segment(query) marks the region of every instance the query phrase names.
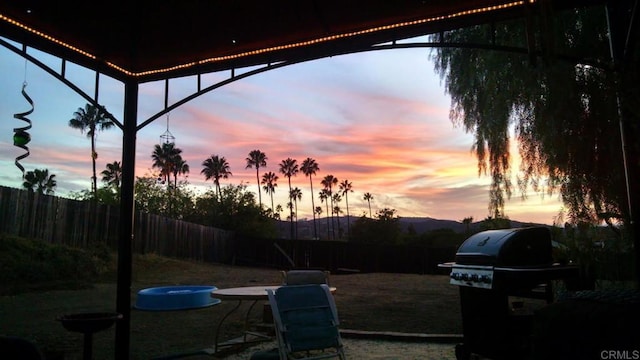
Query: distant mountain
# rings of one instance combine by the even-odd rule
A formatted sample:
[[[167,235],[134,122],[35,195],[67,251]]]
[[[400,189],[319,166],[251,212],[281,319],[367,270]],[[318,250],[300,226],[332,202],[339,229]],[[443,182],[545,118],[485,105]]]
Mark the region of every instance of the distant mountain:
[[[400,217],[400,222],[404,232],[408,230],[410,224],[416,232],[416,233],[420,234],[431,231],[441,229],[451,229],[457,232],[464,232],[466,229],[466,225],[458,221],[450,220],[446,220],[436,219],[428,217],[423,218],[413,217]],[[478,224],[475,223],[470,226],[471,229]]]
[[[451,229],[456,232],[463,233],[466,231],[466,225],[459,221],[452,220],[436,219],[428,217],[400,217],[400,223],[403,231],[407,231],[411,225],[416,233],[420,234],[440,229]],[[310,239],[314,237],[313,220],[304,219],[297,222],[297,238],[302,239]],[[286,221],[280,221],[278,224],[278,232],[282,238],[289,238],[290,230],[290,223]],[[327,238],[327,218],[317,219],[318,231],[320,238]],[[527,223],[511,220],[511,226],[514,228],[518,227],[537,226],[547,226],[542,224]],[[343,216],[339,218],[340,228],[346,231],[347,227],[347,218]],[[469,225],[469,230],[473,232],[479,230],[481,222],[475,222]],[[350,223],[353,224],[359,217],[350,216]]]
[[[431,218],[427,217],[423,218],[413,217],[401,217],[400,221],[405,232],[410,223],[418,234],[440,229],[452,229],[456,232],[462,233],[466,231],[466,225],[459,221],[451,220],[444,220]],[[511,227],[514,228],[532,226],[546,226],[542,224],[526,223],[514,220],[511,220]],[[472,232],[480,229],[481,222],[475,222],[470,224],[469,228]]]

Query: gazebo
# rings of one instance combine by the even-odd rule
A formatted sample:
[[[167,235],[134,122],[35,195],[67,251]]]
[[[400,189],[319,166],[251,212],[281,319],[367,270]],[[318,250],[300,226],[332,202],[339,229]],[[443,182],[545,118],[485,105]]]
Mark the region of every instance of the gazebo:
[[[463,0],[453,1],[431,0],[373,0],[369,1],[309,0],[283,0],[275,2],[241,1],[149,1],[100,0],[83,2],[63,0],[49,1],[3,1],[0,5],[0,36],[22,44],[22,50],[1,39],[0,44],[34,62],[25,49],[31,47],[95,71],[96,77],[96,96],[81,93],[89,103],[99,107],[98,90],[100,75],[106,75],[124,83],[124,119],[111,118],[123,132],[121,215],[122,219],[119,232],[116,311],[124,315],[116,326],[116,359],[129,359],[131,266],[133,234],[134,176],[136,133],[142,127],[197,96],[214,89],[201,87],[200,75],[217,71],[230,71],[229,81],[238,80],[234,70],[249,67],[259,67],[263,71],[294,63],[342,54],[372,50],[379,46],[394,45],[396,41],[472,25],[521,18],[529,33],[535,31],[536,18],[547,16],[551,11],[591,5],[619,5],[625,12],[637,6],[637,1],[571,0]],[[148,119],[137,119],[139,85],[151,81],[166,80],[192,75],[199,84],[194,94],[169,106],[165,98],[165,109]],[[632,17],[631,24],[612,28],[614,55],[624,53],[625,37],[637,27]],[[638,220],[638,194],[629,194],[629,205],[635,224]],[[61,70],[45,69],[70,87],[75,86],[64,78],[64,66]],[[540,51],[534,43],[527,50],[532,57]],[[639,182],[634,168],[627,182]],[[640,241],[635,237],[636,259],[640,248]],[[615,24],[618,18],[612,13],[611,19]]]

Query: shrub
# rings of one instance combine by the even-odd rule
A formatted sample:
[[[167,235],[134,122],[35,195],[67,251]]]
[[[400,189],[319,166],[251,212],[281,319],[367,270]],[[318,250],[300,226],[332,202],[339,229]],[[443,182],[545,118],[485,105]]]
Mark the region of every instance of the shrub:
[[[66,246],[51,244],[41,241],[0,234],[0,291],[0,295],[8,295],[30,291],[51,289],[68,288],[74,289],[88,287],[107,269],[110,258],[110,254],[100,247],[95,247],[94,251],[71,248]]]

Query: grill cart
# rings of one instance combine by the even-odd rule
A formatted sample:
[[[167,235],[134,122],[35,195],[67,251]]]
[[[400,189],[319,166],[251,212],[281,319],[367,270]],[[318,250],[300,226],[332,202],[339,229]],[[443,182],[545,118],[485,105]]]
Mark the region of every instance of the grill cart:
[[[450,268],[450,283],[459,286],[463,331],[463,343],[456,346],[456,359],[465,360],[474,354],[493,359],[507,359],[512,360],[526,357],[529,353],[533,312],[531,307],[541,307],[554,300],[550,281],[579,276],[577,267],[553,263],[552,254],[552,242],[550,230],[545,227],[529,227],[523,228],[483,231],[468,238],[458,249],[453,263],[439,264],[444,268]]]

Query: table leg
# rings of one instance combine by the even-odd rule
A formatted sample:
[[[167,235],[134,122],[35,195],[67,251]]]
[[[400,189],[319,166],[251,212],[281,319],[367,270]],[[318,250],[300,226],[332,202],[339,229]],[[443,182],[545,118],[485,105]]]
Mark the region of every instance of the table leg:
[[[86,332],[84,333],[83,344],[83,360],[92,360],[93,355],[92,354],[92,341],[93,333],[91,332]]]
[[[233,308],[226,314],[222,317],[217,326],[216,331],[214,347],[214,353],[218,353],[218,348],[220,331],[221,327],[225,320],[241,306],[243,300],[239,300],[237,305]]]
[[[245,343],[247,340],[247,335],[249,332],[249,318],[252,310],[258,301],[259,300],[255,300],[251,305],[248,310],[245,316],[244,326],[244,330],[243,339]]]
[[[225,320],[241,306],[243,300],[238,300],[238,304],[223,316],[217,325],[213,353],[216,354],[222,346],[227,346],[242,345],[259,341],[271,340],[272,337],[263,333],[250,331],[250,317],[252,310],[260,300],[253,301],[244,316],[243,336],[237,341],[228,341],[221,344],[219,341],[220,331]],[[248,335],[253,336],[263,340],[258,340],[248,339]]]

